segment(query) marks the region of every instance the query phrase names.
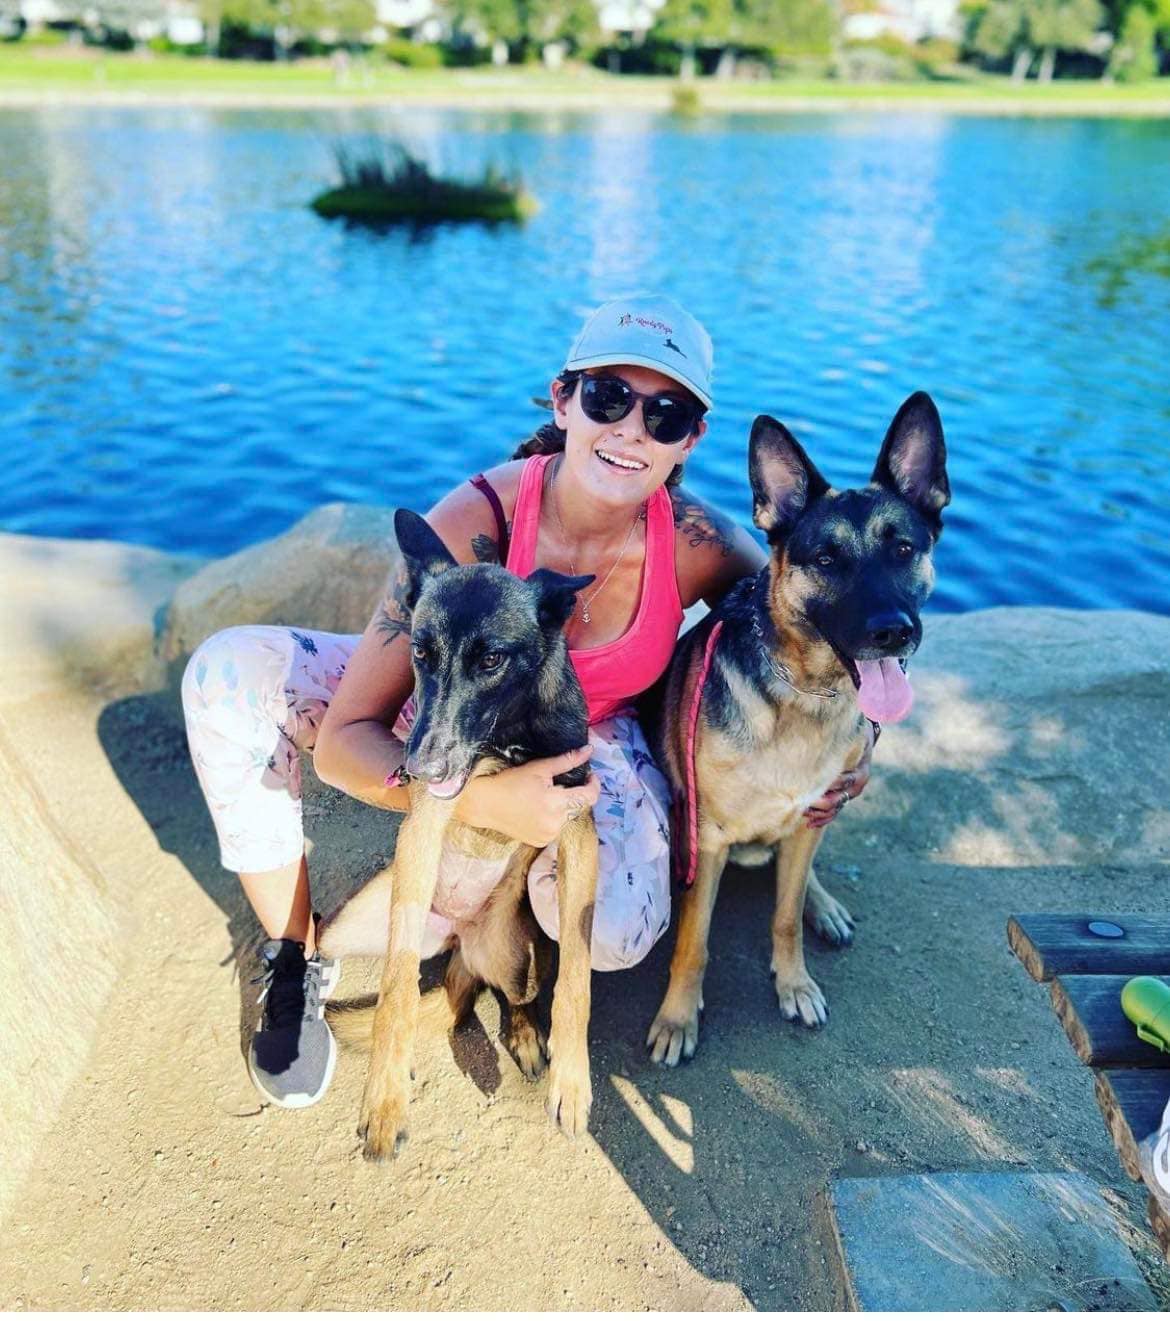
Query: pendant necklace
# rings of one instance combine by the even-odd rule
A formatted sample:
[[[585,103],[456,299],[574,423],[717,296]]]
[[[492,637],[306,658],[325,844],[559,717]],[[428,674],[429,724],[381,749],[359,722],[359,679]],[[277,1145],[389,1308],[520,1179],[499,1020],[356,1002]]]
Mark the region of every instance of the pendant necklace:
[[[607,584],[620,563],[630,542],[643,513],[644,506],[639,509],[632,523],[617,557],[598,587],[594,590],[588,598],[581,601],[582,610],[581,617],[583,623],[587,624],[591,623],[590,607]],[[551,500],[554,515],[567,548],[568,538],[559,512],[557,498],[553,490]],[[571,570],[574,576],[579,576],[572,557],[568,557]]]

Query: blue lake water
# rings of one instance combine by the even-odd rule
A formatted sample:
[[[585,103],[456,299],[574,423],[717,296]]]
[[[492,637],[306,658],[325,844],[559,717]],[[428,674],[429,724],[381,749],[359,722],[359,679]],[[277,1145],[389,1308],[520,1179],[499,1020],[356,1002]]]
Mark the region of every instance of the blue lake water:
[[[279,532],[304,511],[331,499],[425,507],[460,479],[500,459],[544,417],[529,400],[545,392],[583,313],[608,295],[647,285],[671,291],[705,321],[715,338],[717,410],[687,480],[747,524],[746,439],[753,415],[766,410],[786,421],[837,485],[864,482],[892,411],[913,388],[933,393],[947,428],[955,500],[939,552],[939,609],[1033,603],[1170,610],[1170,281],[1144,269],[1143,247],[1170,237],[1170,123],[1127,121],[972,119],[931,114],[707,117],[683,124],[661,115],[362,110],[295,112],[165,109],[0,111],[0,416],[5,452],[0,528],[37,534],[120,539],[214,555]],[[543,208],[524,229],[373,233],[319,220],[305,204],[331,178],[331,142],[372,131],[393,131],[447,169],[474,169],[487,160],[520,168]]]

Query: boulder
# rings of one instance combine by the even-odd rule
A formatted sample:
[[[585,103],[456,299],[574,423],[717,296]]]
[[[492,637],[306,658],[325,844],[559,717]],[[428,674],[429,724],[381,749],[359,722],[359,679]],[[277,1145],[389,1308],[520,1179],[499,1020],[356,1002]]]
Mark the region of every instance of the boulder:
[[[281,624],[348,634],[362,633],[381,596],[396,549],[392,509],[335,503],[319,507],[279,536],[208,564],[179,587],[170,603],[161,632],[161,657],[170,664],[182,663],[207,636],[224,628],[242,624]]]
[[[8,534],[0,536],[0,615],[4,620],[5,676],[3,702],[13,702],[80,685],[105,692],[141,690],[157,686],[163,669],[152,648],[157,615],[179,585],[204,562],[198,559],[115,542],[70,540]]]
[[[864,823],[868,837],[880,826],[881,847],[928,855],[935,861],[985,866],[1169,863],[1170,859],[1170,806],[1165,785],[1170,738],[1170,619],[1152,614],[1039,608],[1001,608],[926,619],[924,644],[910,667],[917,705],[906,723],[885,730],[877,750],[875,790],[843,813],[855,830]]]
[[[90,1055],[104,1003],[118,972],[119,904],[85,847],[62,829],[0,716],[0,776],[4,784],[4,810],[0,815],[0,918],[5,934],[5,994],[0,1000],[0,1038],[4,1043],[4,1085],[0,1087],[0,1128],[6,1135],[6,1159],[0,1163],[0,1216],[11,1207],[39,1139]]]

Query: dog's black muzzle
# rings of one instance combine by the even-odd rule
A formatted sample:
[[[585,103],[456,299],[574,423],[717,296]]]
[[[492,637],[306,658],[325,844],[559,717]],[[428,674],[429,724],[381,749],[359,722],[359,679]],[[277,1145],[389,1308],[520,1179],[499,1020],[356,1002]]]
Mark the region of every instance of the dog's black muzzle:
[[[471,773],[475,759],[474,750],[467,747],[459,737],[442,724],[434,724],[427,720],[425,711],[420,710],[406,745],[406,772],[415,780],[450,791],[439,796],[451,796],[460,791]]]
[[[879,659],[887,657],[903,657],[916,649],[921,636],[921,623],[903,610],[888,610],[869,617],[865,623],[865,630],[861,646],[854,654],[856,659]]]
[[[870,612],[834,611],[834,618],[827,618],[820,622],[820,631],[855,684],[859,682],[856,661],[878,661],[890,658],[905,662],[914,654],[922,640],[922,625],[918,616],[901,606],[884,606]],[[853,627],[843,626],[842,614]]]

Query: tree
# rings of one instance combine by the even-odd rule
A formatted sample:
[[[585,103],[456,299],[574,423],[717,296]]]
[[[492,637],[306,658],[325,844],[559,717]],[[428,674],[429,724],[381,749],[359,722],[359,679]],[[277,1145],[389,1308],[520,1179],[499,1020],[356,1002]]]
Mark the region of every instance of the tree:
[[[214,23],[231,22],[272,36],[282,58],[299,37],[328,30],[343,40],[356,40],[373,27],[377,19],[373,0],[222,0]],[[205,12],[204,19],[211,27],[211,15]]]
[[[732,0],[667,0],[661,9],[654,30],[655,36],[679,46],[682,53],[681,75],[685,80],[694,77],[696,50],[701,46],[724,46],[731,41],[734,19]]]
[[[596,40],[599,29],[597,10],[592,0],[446,0],[445,11],[454,31],[465,33],[483,40],[499,40],[505,42],[513,54],[523,58],[551,42],[564,40],[577,50]]]
[[[1039,53],[1040,60],[1037,76],[1040,81],[1050,81],[1054,72],[1057,52],[1064,50],[1087,50],[1105,18],[1100,0],[992,0],[975,19],[971,43],[976,52],[993,60],[1012,58],[1012,78],[1017,81],[1024,79]]]
[[[746,49],[762,49],[785,54],[824,53],[829,49],[834,28],[834,16],[826,0],[666,0],[654,29],[654,36],[680,46],[683,56],[683,77],[693,75],[695,52],[698,47],[723,48],[718,73],[730,73],[736,52]]]
[[[1111,75],[1121,81],[1140,81],[1152,78],[1158,73],[1158,59],[1156,45],[1158,26],[1156,16],[1142,3],[1135,3],[1126,10],[1121,27],[1111,52],[1108,69]]]
[[[833,11],[825,0],[740,0],[745,13],[748,44],[766,48],[777,54],[796,55],[829,53],[836,25]]]

